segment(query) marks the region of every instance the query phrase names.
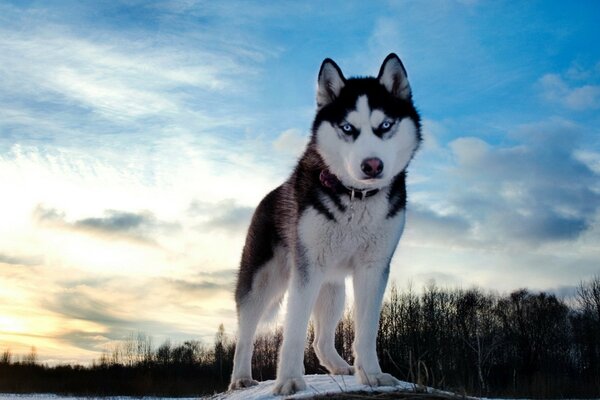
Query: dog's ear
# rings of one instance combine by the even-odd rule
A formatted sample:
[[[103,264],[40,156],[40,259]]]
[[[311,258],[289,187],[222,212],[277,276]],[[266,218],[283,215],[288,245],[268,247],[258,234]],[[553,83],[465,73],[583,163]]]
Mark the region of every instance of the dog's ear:
[[[323,61],[321,66],[318,78],[317,101],[317,106],[319,109],[330,103],[338,97],[341,90],[345,85],[346,81],[341,70],[333,60],[328,58]]]
[[[394,53],[392,53],[387,56],[382,65],[379,72],[378,79],[381,84],[393,95],[404,100],[410,100],[412,95],[411,89],[407,77],[406,71],[399,57]]]

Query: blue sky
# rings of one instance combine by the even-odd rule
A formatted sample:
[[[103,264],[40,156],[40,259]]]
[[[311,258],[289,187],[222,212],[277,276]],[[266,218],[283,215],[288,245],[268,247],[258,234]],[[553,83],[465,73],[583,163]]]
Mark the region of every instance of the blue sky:
[[[252,2],[175,0],[162,2],[0,1],[0,193],[0,347],[23,353],[33,344],[48,362],[88,361],[132,331],[145,331],[157,340],[200,338],[209,343],[221,321],[231,334],[236,330],[232,288],[246,227],[258,200],[287,177],[307,139],[315,108],[316,75],[322,59],[332,57],[347,75],[375,75],[387,53],[396,52],[406,65],[416,104],[424,119],[424,145],[409,168],[409,208],[406,232],[393,261],[392,278],[401,287],[420,287],[433,279],[441,286],[481,288],[506,292],[523,286],[568,295],[578,283],[600,272],[600,96],[599,3],[594,1],[562,2],[423,1],[415,2]]]

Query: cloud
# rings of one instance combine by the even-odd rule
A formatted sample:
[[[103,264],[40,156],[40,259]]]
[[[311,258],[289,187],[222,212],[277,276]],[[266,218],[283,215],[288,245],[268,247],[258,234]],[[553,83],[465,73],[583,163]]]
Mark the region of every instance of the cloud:
[[[267,46],[250,31],[242,38],[227,25],[208,29],[185,13],[170,13],[141,4],[119,5],[119,10],[112,9],[111,5],[81,5],[70,7],[58,3],[49,10],[42,5],[23,7],[1,4],[0,51],[3,55],[0,65],[0,126],[5,134],[0,140],[0,146],[6,141],[42,140],[54,143],[81,144],[108,147],[125,143],[136,138],[145,137],[137,145],[173,135],[174,131],[184,130],[198,134],[215,129],[248,127],[253,117],[238,111],[246,105],[248,93],[252,93],[264,61],[277,55],[275,48]],[[126,8],[131,8],[132,14],[143,12],[145,17],[160,23],[162,18],[171,18],[174,30],[162,31],[143,24],[127,29],[114,29],[99,21],[97,15],[122,12]],[[203,4],[193,7],[196,11],[205,9]],[[107,135],[113,135],[111,140],[105,140]]]
[[[252,215],[254,211],[254,207],[243,206],[238,204],[236,200],[230,199],[227,199],[214,203],[205,202],[196,200],[192,202],[189,208],[189,214],[195,217],[199,217],[202,221],[198,226],[200,230],[206,230],[210,231],[214,230],[232,233],[244,233],[248,226]]]
[[[177,231],[180,227],[178,223],[174,223],[159,221],[151,211],[131,212],[112,210],[107,210],[104,217],[92,217],[74,221],[72,225],[73,228],[112,235],[114,234],[135,237],[133,238],[145,239],[151,234],[157,231]]]
[[[456,214],[442,214],[433,210],[420,203],[409,203],[408,207],[407,222],[407,229],[409,233],[411,241],[423,244],[430,242],[444,243],[448,246],[464,245],[468,240],[471,233],[471,222],[463,216]]]
[[[583,138],[583,128],[568,120],[552,118],[542,122],[520,125],[508,134],[514,145],[498,144],[475,137],[460,137],[450,141],[447,148],[450,153],[450,165],[434,171],[436,181],[443,183],[436,188],[426,184],[427,192],[418,193],[419,182],[415,183],[417,190],[411,197],[412,201],[409,205],[409,217],[414,219],[414,225],[409,225],[408,230],[416,241],[474,248],[478,246],[493,248],[536,246],[559,242],[573,242],[581,238],[595,223],[596,215],[600,210],[599,174],[595,167],[596,153],[579,151]]]
[[[49,305],[49,309],[71,319],[78,319],[98,323],[105,327],[109,327],[113,325],[123,325],[130,323],[123,313],[118,313],[119,307],[114,307],[118,305],[108,300],[109,298],[104,299],[98,296],[91,296],[89,288],[83,287],[76,287],[74,288],[66,289],[57,294]]]
[[[584,164],[597,175],[600,175],[600,153],[592,150],[579,150],[574,153],[575,158]],[[598,186],[595,188],[600,189],[600,187]]]
[[[142,45],[115,40],[119,47],[105,45],[88,40],[55,33],[32,31],[29,36],[17,35],[6,32],[0,44],[3,53],[10,55],[0,68],[11,79],[2,85],[6,93],[14,93],[19,100],[26,94],[37,92],[40,100],[68,107],[75,107],[111,118],[135,118],[159,114],[168,115],[181,110],[183,106],[172,91],[183,86],[197,86],[210,90],[224,85],[212,67],[185,66],[181,57],[175,50],[157,49],[149,44]],[[9,82],[21,82],[18,87]],[[21,79],[16,80],[17,71]]]
[[[547,293],[551,293],[562,299],[569,301],[574,300],[577,295],[578,287],[575,285],[562,285],[560,286],[541,290],[539,291],[544,291]]]
[[[38,221],[42,223],[49,223],[47,222],[56,223],[63,223],[66,217],[64,212],[61,212],[53,208],[47,208],[39,204],[33,211],[33,218]]]
[[[423,283],[423,288],[416,288],[417,290],[424,288],[429,285],[434,284],[438,286],[446,287],[455,287],[462,284],[463,282],[460,277],[455,274],[437,270],[433,270],[425,273],[421,273],[414,275],[414,279],[418,282]]]
[[[573,156],[581,129],[576,125],[564,120],[553,120],[546,122],[522,126],[513,134],[523,142],[515,146],[493,146],[480,139],[470,138],[460,138],[453,141],[450,146],[456,158],[457,165],[453,175],[455,179],[463,184],[464,188],[454,199],[456,208],[471,220],[477,230],[490,239],[502,237],[513,242],[522,240],[531,244],[540,244],[548,241],[577,239],[589,227],[595,213],[600,206],[600,194],[590,189],[599,177]]]
[[[122,335],[98,331],[99,332],[91,332],[76,330],[69,330],[71,331],[63,332],[56,336],[57,340],[79,349],[97,352],[103,349],[112,340],[121,340],[125,337]]]
[[[570,86],[559,74],[545,74],[538,82],[542,98],[549,102],[559,104],[569,109],[578,111],[587,110],[591,110],[600,108],[600,86],[587,84],[582,86],[574,87]]]
[[[107,217],[97,218],[88,218],[74,222],[74,226],[79,227],[88,228],[94,230],[110,232],[127,232],[138,229],[141,227],[146,226],[153,222],[155,219],[152,214],[147,212],[138,214],[134,213],[117,211],[113,210],[106,211]]]
[[[12,254],[0,253],[0,263],[19,266],[31,266],[40,264],[42,260],[40,257],[26,256],[16,255]]]
[[[202,272],[193,276],[177,277],[166,276],[123,280],[113,277],[102,279],[62,279],[56,282],[58,289],[51,297],[46,293],[38,307],[54,314],[63,328],[50,333],[49,336],[81,349],[99,352],[109,342],[125,339],[131,332],[143,332],[163,338],[182,339],[189,339],[190,335],[206,337],[212,337],[217,326],[200,326],[207,319],[220,318],[222,322],[232,320],[235,316],[233,309],[229,308],[230,301],[223,301],[221,296],[232,293],[235,274],[233,270]],[[206,306],[214,302],[214,307]]]
[[[197,281],[193,280],[171,279],[163,279],[161,285],[168,287],[180,297],[193,298],[196,300],[208,297],[213,297],[219,292],[225,292],[229,293],[233,292],[233,280],[222,281],[206,280]]]
[[[289,129],[284,131],[277,137],[273,143],[273,148],[277,151],[283,154],[288,156],[299,157],[302,153],[307,145],[308,139],[307,135],[302,133],[299,129]]]
[[[224,269],[210,272],[199,272],[184,279],[163,278],[153,281],[157,286],[168,288],[167,290],[172,291],[174,295],[189,299],[196,300],[200,298],[212,297],[224,292],[229,293],[233,293],[234,281],[237,275],[237,271],[233,269]]]
[[[148,211],[135,212],[130,212],[114,210],[106,210],[103,217],[89,217],[72,221],[68,221],[65,213],[61,211],[51,208],[47,208],[42,205],[38,205],[33,212],[34,219],[43,225],[60,228],[97,235],[108,238],[125,239],[130,239],[142,242],[151,243],[155,243],[151,236],[158,231],[173,231],[180,228],[179,224],[159,221],[154,214]]]

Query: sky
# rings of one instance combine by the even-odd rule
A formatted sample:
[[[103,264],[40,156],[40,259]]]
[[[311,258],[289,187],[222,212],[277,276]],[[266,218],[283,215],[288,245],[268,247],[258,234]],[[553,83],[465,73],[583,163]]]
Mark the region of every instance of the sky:
[[[34,345],[42,361],[50,363],[89,362],[134,331],[151,335],[156,343],[194,339],[210,344],[220,323],[234,336],[236,324],[233,290],[243,242],[252,212],[262,197],[288,177],[308,139],[315,110],[316,79],[321,61],[330,56],[348,76],[376,75],[385,56],[394,51],[403,60],[423,124],[424,143],[408,169],[407,227],[392,262],[391,279],[401,288],[420,288],[433,281],[441,287],[479,288],[506,293],[522,287],[570,296],[579,282],[600,273],[600,33],[598,1],[377,1],[280,2],[175,0],[158,2],[132,1],[0,1],[0,349],[23,355]]]

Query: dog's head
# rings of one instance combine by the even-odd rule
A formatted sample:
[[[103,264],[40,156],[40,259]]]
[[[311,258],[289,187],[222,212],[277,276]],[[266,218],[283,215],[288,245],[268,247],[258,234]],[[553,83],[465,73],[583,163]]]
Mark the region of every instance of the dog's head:
[[[330,170],[345,186],[360,189],[371,189],[382,188],[390,184],[395,177],[406,168],[418,147],[421,140],[420,119],[412,101],[412,93],[403,64],[396,54],[390,54],[385,59],[376,78],[345,78],[341,70],[332,59],[323,60],[318,78],[317,113],[313,126],[313,143]]]

